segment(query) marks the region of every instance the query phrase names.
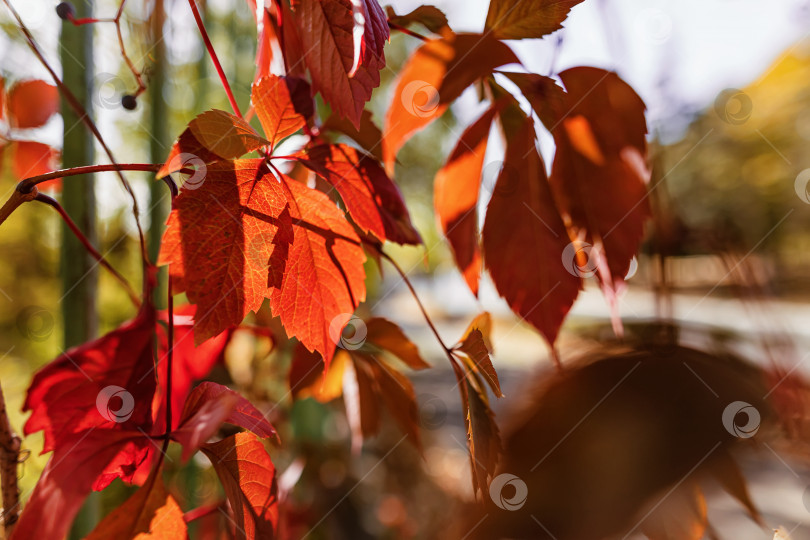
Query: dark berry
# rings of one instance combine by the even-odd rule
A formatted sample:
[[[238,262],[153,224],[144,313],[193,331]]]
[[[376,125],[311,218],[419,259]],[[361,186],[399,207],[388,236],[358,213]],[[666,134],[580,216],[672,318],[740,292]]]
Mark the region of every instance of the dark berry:
[[[130,110],[134,110],[137,106],[137,101],[135,96],[131,95],[124,95],[121,100],[122,105],[125,109]]]
[[[57,15],[63,20],[67,20],[73,17],[75,14],[74,6],[69,2],[62,2],[57,5],[56,10]]]

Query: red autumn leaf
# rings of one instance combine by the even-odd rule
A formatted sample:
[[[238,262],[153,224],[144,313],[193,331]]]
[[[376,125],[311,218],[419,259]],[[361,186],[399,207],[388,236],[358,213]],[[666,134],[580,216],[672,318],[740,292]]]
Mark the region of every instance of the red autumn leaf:
[[[385,66],[384,45],[390,35],[384,13],[376,0],[302,0],[295,5],[295,18],[307,66],[312,76],[314,87],[339,114],[350,119],[358,128],[362,111],[372,92],[380,83],[379,71]]]
[[[398,325],[386,319],[377,317],[366,321],[366,343],[392,354],[412,369],[419,370],[429,368],[429,364],[423,359],[416,346],[404,333]]]
[[[151,427],[152,400],[155,390],[155,381],[153,352],[155,329],[155,312],[147,302],[134,319],[100,338],[69,350],[35,374],[22,409],[33,411],[23,429],[26,435],[42,430],[44,434],[43,453],[64,447],[66,439],[80,432],[97,428],[114,431],[142,429],[148,432]]]
[[[532,73],[520,73],[504,72],[503,74],[518,87],[546,128],[553,133],[557,127],[558,123],[568,114],[567,104],[567,96],[564,90],[551,78]]]
[[[13,172],[16,178],[22,179],[47,173],[56,169],[58,165],[58,160],[60,155],[59,151],[46,144],[32,141],[15,141],[11,147],[14,154],[13,168]],[[59,186],[60,182],[50,181],[38,185],[39,189],[50,187]]]
[[[274,466],[262,442],[252,433],[243,432],[236,434],[216,443],[203,445],[202,450],[211,461],[222,483],[234,514],[235,526],[235,537],[239,540],[258,538],[271,540],[276,537],[279,517],[278,502],[278,491]]]
[[[288,333],[295,336],[311,350],[318,350],[329,364],[336,345],[328,333],[332,321],[341,314],[351,313],[365,297],[363,262],[365,258],[358,238],[340,210],[324,195],[286,177],[277,179],[261,160],[240,160],[209,165],[205,181],[199,189],[183,191],[176,199],[161,246],[160,264],[170,264],[170,273],[180,279],[191,302],[198,305],[194,339],[200,342],[242,321],[249,311],[256,311],[265,297],[269,297],[272,311],[281,321]]]
[[[305,126],[307,119],[313,115],[313,105],[308,84],[302,79],[269,75],[254,83],[251,94],[252,102],[266,136],[274,146],[280,141]]]
[[[350,214],[360,228],[372,234],[381,241],[389,240],[402,244],[421,244],[421,237],[412,225],[408,211],[398,188],[375,160],[348,146],[340,144],[314,146],[297,155],[306,166],[321,176],[337,190]]]
[[[455,261],[470,289],[477,297],[481,267],[481,259],[479,241],[477,208],[481,176],[490,128],[498,109],[491,107],[478,120],[465,130],[443,168],[437,173],[434,183],[434,208],[442,230],[451,246]]]
[[[256,73],[254,78],[254,82],[266,76],[272,74],[270,70],[273,57],[273,52],[272,43],[277,39],[275,23],[274,19],[276,11],[275,4],[269,0],[258,0],[258,5],[256,0],[247,0],[248,5],[256,20],[257,30]]]
[[[225,422],[245,428],[260,437],[278,439],[275,429],[266,419],[264,415],[247,400],[235,391],[213,382],[203,382],[192,391],[186,402],[179,428],[172,432],[172,437],[183,445],[183,460],[187,459],[198,448],[217,432],[221,424]]]
[[[583,0],[521,0],[517,2],[510,0],[491,0],[485,26],[496,37],[500,39],[511,39],[538,38],[562,28],[562,22],[566,19],[571,8]]]
[[[288,378],[289,387],[294,399],[300,399],[312,397],[320,402],[325,403],[337,398],[342,394],[346,357],[338,354],[334,357],[327,371],[320,354],[308,350],[299,341],[294,350]]]
[[[597,259],[600,280],[609,288],[622,281],[641,242],[645,223],[651,214],[646,186],[649,178],[646,169],[646,126],[643,103],[636,93],[614,73],[594,68],[573,68],[559,74],[567,90],[567,115],[553,132],[557,148],[550,178],[551,187],[561,211],[568,216],[577,236],[599,247]]]
[[[230,340],[232,332],[227,331],[205,341],[198,346],[195,343],[193,328],[193,318],[196,312],[196,305],[185,305],[174,309],[174,340],[172,368],[172,393],[171,391],[173,428],[177,427],[187,397],[195,381],[202,379],[208,375],[216,363],[222,360],[225,349]],[[164,325],[168,325],[168,312],[166,310],[158,312],[158,344],[159,348],[157,369],[159,386],[156,391],[153,406],[154,428],[157,433],[165,432],[165,381],[167,381],[167,355],[168,349],[167,333]]]
[[[35,128],[44,125],[59,109],[59,95],[56,87],[41,80],[30,80],[14,84],[8,92],[7,103],[10,127],[22,129]]]
[[[396,15],[392,6],[386,6],[389,23],[404,27],[417,23],[422,25],[430,31],[436,34],[440,34],[444,36],[451,35],[452,31],[449,26],[446,16],[441,10],[431,5],[423,5],[416,8],[407,14]]]
[[[177,502],[167,490],[161,477],[161,469],[155,469],[147,482],[122,504],[107,515],[86,538],[86,540],[106,540],[159,538],[169,540],[183,540],[189,536],[183,513]]]
[[[36,540],[44,538],[65,538],[71,524],[98,477],[116,456],[120,455],[128,445],[139,439],[145,439],[138,431],[115,431],[108,429],[91,428],[74,432],[59,440],[60,444],[48,462],[29,499],[11,536],[11,540]]]
[[[275,3],[281,10],[280,40],[279,40],[282,50],[285,67],[285,71],[287,75],[302,78],[306,76],[306,72],[307,66],[304,47],[296,25],[295,17],[288,2]]]
[[[157,174],[158,179],[189,167],[204,171],[204,166],[218,161],[237,158],[270,143],[262,137],[245,121],[229,113],[215,109],[200,114],[190,122],[173,146],[163,166]]]
[[[497,180],[488,208],[482,233],[484,259],[497,290],[515,312],[539,330],[551,345],[555,341],[561,324],[577,296],[581,285],[579,277],[567,271],[561,262],[562,255],[569,242],[566,230],[552,199],[542,159],[535,146],[535,134],[531,119],[525,119],[522,127],[508,140],[504,166]]]
[[[384,127],[383,154],[387,170],[391,173],[396,154],[413,133],[440,116],[453,101],[469,86],[478,79],[488,76],[497,66],[520,62],[508,46],[489,35],[459,34],[445,38],[428,41],[413,54],[401,71],[386,118]]]

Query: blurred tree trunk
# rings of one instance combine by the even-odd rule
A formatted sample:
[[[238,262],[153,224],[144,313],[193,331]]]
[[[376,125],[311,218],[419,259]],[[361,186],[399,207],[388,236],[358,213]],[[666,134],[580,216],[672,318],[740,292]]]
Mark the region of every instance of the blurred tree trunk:
[[[64,330],[64,348],[66,349],[94,338],[97,332],[96,300],[97,296],[97,266],[82,245],[63,224],[60,261],[63,293],[61,301]],[[88,114],[92,116],[93,94],[93,25],[76,26],[64,21],[62,27],[60,57],[65,84],[82,102]],[[96,214],[93,176],[85,175],[63,181],[62,202],[65,210],[73,219],[91,242],[96,244]],[[94,138],[82,123],[81,118],[62,100],[61,112],[64,122],[64,141],[62,163],[64,168],[94,164]],[[74,524],[71,537],[84,537],[97,519],[98,501],[92,496],[85,504]],[[92,17],[93,0],[75,2],[76,18]]]

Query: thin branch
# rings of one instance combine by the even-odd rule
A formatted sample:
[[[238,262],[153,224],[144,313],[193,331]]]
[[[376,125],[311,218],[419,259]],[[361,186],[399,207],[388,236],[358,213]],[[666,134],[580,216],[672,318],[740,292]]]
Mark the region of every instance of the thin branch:
[[[0,225],[2,225],[7,218],[13,213],[13,211],[23,203],[33,200],[38,194],[36,188],[32,188],[28,193],[24,193],[14,190],[9,198],[0,209]]]
[[[70,229],[92,257],[103,267],[110,272],[115,279],[123,286],[130,299],[136,307],[140,307],[141,302],[138,296],[127,280],[109,264],[90,242],[60,204],[52,198],[43,194],[38,194],[34,199],[52,207],[59,213],[61,218]]]
[[[424,41],[429,41],[430,39],[425,36],[411,30],[405,27],[392,22],[389,19],[388,23],[389,29],[395,30]]]
[[[51,76],[66,101],[88,128],[102,147],[111,162],[116,165],[116,160],[97,127],[79,100],[65,84],[52,68],[39,49],[36,41],[16,10],[11,4],[9,0],[2,0],[12,14],[25,37],[29,47]],[[116,171],[124,188],[132,200],[132,209],[134,216],[143,260],[148,262],[145,239],[139,219],[139,211],[137,199],[131,186],[120,169]]]
[[[188,0],[190,6],[197,25],[202,37],[210,57],[214,65],[232,107],[236,115],[241,118],[243,117],[233,94],[229,83],[222,67],[211,42],[195,2],[195,0]]]
[[[124,170],[131,171],[156,172],[162,167],[162,164],[111,164],[109,165],[97,165],[77,167],[59,170],[48,173],[27,178],[21,181],[17,186],[17,191],[24,193],[29,192],[34,186],[46,181],[74,176],[99,172],[116,172]]]
[[[0,473],[2,486],[3,520],[6,538],[10,537],[14,526],[18,520],[20,511],[17,469],[19,462],[21,439],[12,428],[8,416],[2,389],[0,386]]]

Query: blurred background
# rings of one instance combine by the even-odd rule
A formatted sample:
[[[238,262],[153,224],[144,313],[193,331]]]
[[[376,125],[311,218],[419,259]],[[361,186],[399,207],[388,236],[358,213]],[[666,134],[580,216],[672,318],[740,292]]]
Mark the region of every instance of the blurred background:
[[[574,8],[563,29],[543,39],[511,43],[527,69],[547,76],[580,64],[612,69],[633,86],[647,104],[653,171],[655,226],[661,233],[645,243],[620,304],[629,335],[643,337],[653,321],[674,320],[683,343],[735,352],[758,364],[776,360],[799,373],[808,372],[804,354],[810,339],[810,86],[810,2],[741,0],[588,0]],[[310,538],[438,537],[451,509],[472,499],[465,430],[454,376],[402,281],[388,267],[382,275],[369,263],[369,300],[360,310],[397,321],[435,368],[413,375],[423,426],[424,460],[390,423],[357,454],[351,453],[349,428],[341,404],[291,399],[286,380],[291,350],[250,341],[234,343],[213,375],[274,412],[286,445],[272,453],[279,470],[287,470],[297,520],[315,526]],[[154,2],[127,2],[122,28],[128,54],[148,82],[134,112],[121,108],[121,95],[134,92],[138,83],[123,63],[113,25],[94,25],[94,50],[86,69],[95,87],[92,97],[99,126],[119,162],[161,162],[176,134],[200,111],[230,108],[184,1],[165,0],[166,19],[157,32],[150,17]],[[20,431],[26,417],[20,410],[33,371],[80,341],[64,322],[79,301],[69,283],[79,283],[98,312],[98,327],[78,331],[104,334],[135,313],[123,290],[104,271],[67,279],[58,262],[64,251],[59,217],[45,205],[26,205],[0,228],[0,376],[14,427]],[[386,247],[407,272],[446,342],[452,343],[481,310],[493,313],[494,362],[507,398],[492,403],[503,430],[527,380],[550,367],[546,345],[534,330],[518,321],[485,278],[478,300],[467,289],[437,228],[432,209],[432,179],[466,125],[483,110],[472,89],[446,115],[413,138],[400,153],[396,178],[426,246],[419,248]],[[808,471],[787,457],[768,451],[746,470],[752,495],[769,526],[784,525],[797,538],[810,538]],[[247,105],[255,67],[255,22],[244,0],[205,1],[204,20],[241,106]],[[140,262],[129,203],[114,174],[95,176],[98,249],[136,285],[140,282]],[[562,330],[560,348],[565,359],[613,338],[607,306],[594,282],[582,293]],[[0,76],[7,82],[49,78],[26,46],[7,11],[0,9]],[[61,43],[54,1],[13,2],[58,72],[66,56],[82,56]],[[216,475],[203,458],[170,470],[176,491],[183,494],[186,510],[218,499]],[[130,173],[153,248],[168,209],[167,191],[147,174]],[[386,50],[388,66],[369,106],[379,126],[390,98],[395,73],[420,41],[395,32]],[[727,538],[765,538],[770,536],[725,498],[710,499],[710,517]],[[482,31],[487,1],[435,1],[455,31]],[[30,454],[22,467],[23,496],[33,487],[48,456],[38,456],[42,437],[37,433],[23,442]],[[91,500],[81,518],[92,523],[121,501],[129,489],[117,483]],[[62,148],[63,121],[57,114],[43,127],[12,135]],[[492,137],[482,186],[493,187],[503,150]],[[0,191],[5,199],[18,181],[8,158],[0,171]],[[97,17],[113,17],[119,2],[99,0],[93,8]],[[551,136],[542,131],[541,147],[548,166],[554,148]],[[391,1],[396,13],[408,13],[419,1]],[[205,537],[202,522],[193,534]],[[106,161],[97,147],[97,163]]]

